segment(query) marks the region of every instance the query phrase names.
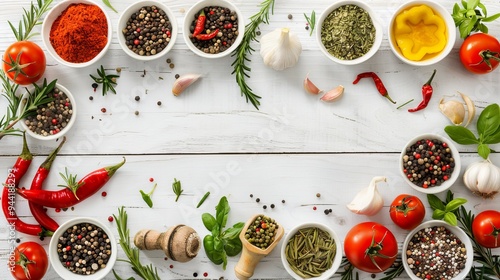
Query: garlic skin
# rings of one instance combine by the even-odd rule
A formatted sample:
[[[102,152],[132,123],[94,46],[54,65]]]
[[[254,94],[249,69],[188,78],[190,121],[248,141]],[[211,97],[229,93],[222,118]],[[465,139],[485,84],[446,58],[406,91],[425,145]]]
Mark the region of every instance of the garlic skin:
[[[500,188],[500,168],[496,166],[488,159],[487,160],[476,162],[470,165],[466,170],[463,176],[464,182],[467,188],[475,194],[484,198],[492,198],[499,192]]]
[[[302,51],[302,46],[297,35],[293,33],[292,34],[288,28],[279,28],[263,36],[260,40],[261,45],[260,54],[262,57],[265,65],[279,71],[295,66]]]
[[[176,79],[172,87],[172,93],[176,96],[180,95],[184,90],[196,81],[202,76],[198,74],[185,74]]]
[[[325,93],[320,99],[321,100],[325,102],[333,102],[340,98],[343,95],[344,91],[344,87],[341,85],[340,85]]]
[[[461,125],[463,122],[465,115],[465,109],[463,105],[463,104],[458,101],[454,100],[451,100],[444,102],[444,98],[440,100],[439,108],[442,113],[455,125]]]
[[[304,90],[308,93],[315,95],[320,94],[318,93],[324,92],[318,88],[309,78],[307,74],[306,77],[304,80]]]
[[[377,176],[372,179],[369,186],[358,193],[354,198],[351,203],[347,205],[347,208],[354,213],[363,215],[372,216],[378,213],[382,209],[383,205],[383,199],[378,191],[377,187],[377,183],[382,182],[386,182],[387,178],[383,176]]]

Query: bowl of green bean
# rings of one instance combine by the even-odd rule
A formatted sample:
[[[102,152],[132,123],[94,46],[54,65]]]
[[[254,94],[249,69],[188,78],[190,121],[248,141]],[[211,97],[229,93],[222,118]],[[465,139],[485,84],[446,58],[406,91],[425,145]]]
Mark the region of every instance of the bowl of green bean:
[[[303,279],[326,280],[333,276],[340,266],[342,258],[341,242],[337,235],[331,228],[324,224],[318,223],[305,223],[296,226],[285,236],[281,251],[281,260],[287,272],[295,279]]]

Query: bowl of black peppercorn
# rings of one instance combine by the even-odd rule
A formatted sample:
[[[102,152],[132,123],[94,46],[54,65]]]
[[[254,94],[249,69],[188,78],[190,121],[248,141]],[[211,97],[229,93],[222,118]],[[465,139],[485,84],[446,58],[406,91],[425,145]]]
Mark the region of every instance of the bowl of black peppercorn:
[[[461,169],[461,165],[459,153],[451,140],[437,134],[423,134],[415,137],[408,141],[408,142],[402,150],[399,161],[399,169],[402,176],[409,186],[420,192],[428,194],[433,194],[443,192],[452,186],[458,178]]]
[[[80,217],[69,220],[61,225],[54,233],[49,244],[49,257],[51,265],[56,272],[62,279],[81,280],[93,280],[102,279],[106,277],[112,269],[116,261],[118,252],[116,240],[110,228],[105,225],[97,219],[86,217]]]
[[[140,1],[130,5],[123,12],[118,20],[117,35],[118,41],[124,52],[131,57],[139,60],[146,61],[157,59],[167,54],[173,47],[177,37],[178,29],[176,19],[171,10],[164,4],[158,1],[150,1]]]

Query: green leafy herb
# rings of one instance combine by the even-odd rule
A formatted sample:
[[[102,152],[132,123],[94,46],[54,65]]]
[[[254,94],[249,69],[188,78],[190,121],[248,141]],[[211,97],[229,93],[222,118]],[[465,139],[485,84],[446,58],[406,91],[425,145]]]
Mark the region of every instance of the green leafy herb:
[[[310,17],[306,14],[304,12],[304,16],[308,24],[310,31],[310,35],[311,37],[315,28],[316,20],[315,15],[315,11],[313,10]]]
[[[210,194],[210,192],[207,192],[201,199],[197,205],[196,208],[199,208],[204,202],[208,197]]]
[[[42,23],[40,19],[45,12],[49,10],[49,7],[53,0],[47,0],[43,1],[41,0],[37,0],[37,5],[35,6],[31,1],[31,5],[29,10],[23,9],[24,13],[22,19],[19,23],[17,30],[9,20],[8,22],[18,42],[19,41],[25,41],[38,34],[39,33],[35,33],[31,34],[32,30],[36,25],[40,25]]]
[[[257,109],[260,104],[260,96],[256,95],[248,85],[245,79],[250,77],[249,73],[251,69],[246,63],[251,61],[250,56],[254,50],[251,46],[252,41],[257,41],[257,31],[261,23],[269,24],[269,13],[273,14],[274,4],[275,0],[264,0],[260,5],[260,11],[252,16],[250,18],[250,22],[245,26],[245,30],[241,44],[235,49],[231,55],[231,56],[236,58],[231,65],[235,68],[232,73],[236,75],[236,79],[241,91],[241,95],[246,97],[246,102],[251,102],[253,106]]]
[[[175,201],[177,202],[180,196],[184,190],[183,190],[181,186],[181,182],[176,180],[174,177],[174,183],[173,181],[172,187],[173,191],[176,196],[176,197]]]
[[[110,89],[116,95],[116,91],[114,87],[117,85],[116,80],[119,76],[120,75],[112,74],[106,74],[104,67],[101,64],[100,69],[97,69],[98,77],[96,77],[91,74],[90,73],[90,77],[98,84],[102,84],[102,94],[103,96],[107,94]]]
[[[153,206],[153,202],[151,197],[157,186],[156,182],[152,190],[148,193],[146,193],[142,190],[140,190],[141,195],[143,199],[150,208],[154,207]]]
[[[433,219],[442,220],[453,226],[457,226],[457,218],[455,213],[459,207],[467,202],[467,200],[463,198],[458,198],[449,200],[446,204],[441,201],[436,195],[432,194],[427,194],[427,198],[429,203],[431,207],[434,211],[432,217]]]
[[[488,145],[500,143],[500,106],[495,103],[486,107],[481,113],[477,121],[477,130],[480,137],[476,137],[472,131],[467,128],[460,126],[456,126],[450,125],[445,127],[445,131],[451,139],[460,144],[466,145],[477,144],[478,146],[477,150],[479,155],[485,159],[487,159],[491,151]]]
[[[118,209],[118,217],[113,214],[114,219],[115,218],[117,226],[117,230],[120,238],[119,243],[124,252],[128,259],[129,260],[119,259],[119,260],[130,264],[135,273],[143,279],[146,280],[160,280],[157,269],[151,264],[146,266],[142,265],[140,261],[139,252],[138,248],[132,248],[130,242],[130,237],[129,230],[127,227],[127,222],[128,216],[123,206]],[[117,280],[122,280],[123,278],[119,277],[117,273],[113,269],[113,274]],[[132,280],[135,278],[131,277],[126,280]]]
[[[224,230],[227,222],[230,209],[227,198],[223,196],[216,207],[216,212],[215,217],[209,213],[202,213],[202,221],[204,225],[211,233],[205,236],[203,240],[203,245],[207,256],[214,264],[218,265],[222,264],[225,271],[227,264],[227,257],[235,256],[241,252],[242,248],[242,244],[239,235],[244,226],[243,222],[236,223],[230,228]]]
[[[118,12],[111,4],[109,0],[102,0],[102,1],[105,5],[111,9],[116,13],[118,13]]]
[[[458,27],[461,38],[465,38],[473,32],[479,32],[488,33],[488,27],[482,22],[491,22],[495,20],[500,17],[500,13],[487,17],[487,10],[484,4],[481,3],[480,0],[461,0],[462,7],[457,3],[454,4],[452,15],[456,26]]]
[[[342,261],[340,267],[341,269],[336,272],[336,274],[340,274],[341,278],[341,280],[355,280],[353,279],[359,280],[359,275],[357,271],[356,270],[355,278],[354,275],[355,267],[352,265],[346,257],[342,257]]]
[[[80,187],[85,183],[83,182],[78,182],[76,179],[77,177],[76,173],[75,175],[69,174],[67,168],[65,168],[65,174],[61,173],[62,172],[59,173],[65,182],[65,185],[57,185],[60,187],[65,187],[72,191],[72,192],[77,200],[79,200],[79,199],[76,193],[79,188]]]

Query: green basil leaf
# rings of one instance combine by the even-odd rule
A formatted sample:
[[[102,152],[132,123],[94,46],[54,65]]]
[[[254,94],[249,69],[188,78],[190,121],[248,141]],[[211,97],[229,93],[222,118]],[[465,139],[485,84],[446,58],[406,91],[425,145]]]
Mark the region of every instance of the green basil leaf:
[[[225,245],[224,248],[224,249],[226,252],[227,256],[231,257],[234,256],[238,255],[241,252],[242,248],[242,243],[240,239],[238,238],[239,239],[228,240]]]
[[[451,126],[446,126],[444,130],[452,140],[460,144],[478,144],[479,142],[475,135],[468,129],[464,127],[460,126],[453,126],[449,125]]]
[[[223,196],[216,207],[216,219],[221,229],[225,227],[227,222],[228,216],[230,209],[227,199],[225,196]]]
[[[224,239],[233,240],[231,239],[239,238],[239,235],[242,229],[242,227],[239,227],[235,225],[236,226],[231,227],[224,231],[222,235]]]
[[[218,265],[222,263],[222,253],[218,251],[215,250],[214,244],[214,240],[213,236],[209,235],[206,235],[203,240],[203,246],[205,250],[205,252],[207,256],[214,264]]]
[[[217,251],[222,251],[224,247],[224,244],[222,240],[217,236],[216,236],[213,238],[214,242],[214,249]]]
[[[223,261],[222,266],[223,270],[226,270],[227,264],[227,256],[225,252],[226,251],[222,251],[222,263]]]
[[[213,228],[211,232],[213,236],[219,236],[221,232],[221,229],[218,223],[215,223]]]
[[[438,209],[434,210],[432,217],[434,219],[439,220],[443,219],[446,213],[444,210],[443,210]]]
[[[152,208],[153,204],[152,200],[149,194],[146,193],[142,190],[140,190],[140,191],[142,198],[150,208]]]
[[[452,191],[450,190],[448,190],[446,196],[446,198],[445,203],[447,204],[454,199],[454,195]]]
[[[468,0],[467,3],[467,8],[471,10],[475,9],[478,5],[480,1],[481,0]]]
[[[484,22],[491,22],[499,18],[500,17],[500,13],[498,13],[492,16],[486,17],[481,20]]]
[[[490,135],[484,136],[483,143],[486,144],[495,144],[500,143],[500,125],[495,132],[494,132]]]
[[[458,209],[459,207],[467,202],[467,200],[463,198],[456,198],[451,201],[446,205],[445,210],[447,212],[452,212]]]
[[[208,213],[203,213],[202,215],[202,219],[204,226],[208,229],[206,230],[212,231],[217,222],[215,218],[210,214]]]
[[[479,135],[482,135],[482,138],[494,134],[500,125],[500,108],[498,104],[491,104],[484,109],[481,113],[478,119],[477,124],[477,128]]]
[[[451,212],[449,212],[444,215],[444,221],[449,224],[455,226],[457,226],[458,222],[457,223],[457,218],[455,214]]]
[[[491,151],[487,144],[479,144],[477,150],[479,155],[485,159],[487,159]]]
[[[443,203],[436,195],[432,194],[427,194],[427,197],[429,204],[433,210],[438,210],[436,209],[443,210],[444,212],[445,206]]]

